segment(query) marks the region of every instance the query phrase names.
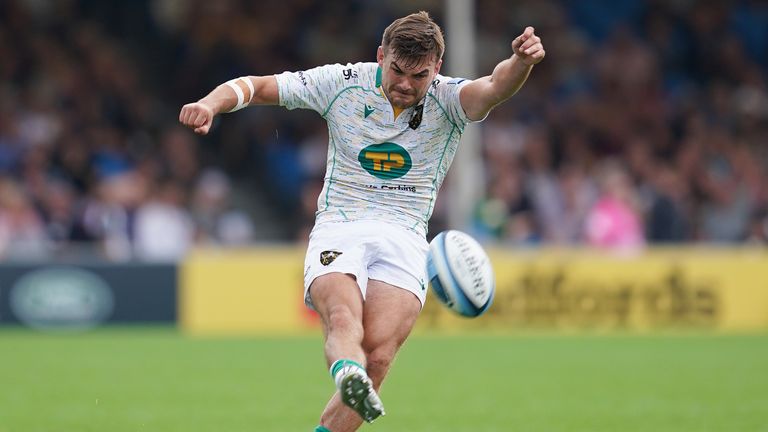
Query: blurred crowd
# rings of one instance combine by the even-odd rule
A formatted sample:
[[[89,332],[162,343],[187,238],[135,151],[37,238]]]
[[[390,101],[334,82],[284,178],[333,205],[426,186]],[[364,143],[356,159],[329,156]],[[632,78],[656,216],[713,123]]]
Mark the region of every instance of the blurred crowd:
[[[521,14],[508,14],[503,1],[486,1],[480,15],[483,46],[495,54],[482,60],[487,71],[506,47],[496,35],[505,28],[520,28],[527,22],[535,22],[547,49],[547,59],[536,69],[525,89],[484,125],[483,147],[487,166],[487,198],[477,206],[475,225],[477,232],[515,245],[578,244],[630,249],[650,243],[708,242],[723,243],[765,242],[768,235],[768,72],[768,3],[756,1],[636,1],[534,2]]]
[[[257,106],[216,121],[210,135],[201,138],[178,126],[178,110],[232,77],[304,69],[324,63],[372,61],[384,27],[397,17],[423,8],[444,24],[443,0],[318,2],[310,0],[218,1],[136,0],[128,2],[7,0],[0,3],[0,259],[72,254],[73,245],[88,244],[111,259],[174,260],[196,245],[240,246],[262,241],[302,240],[311,226],[325,166],[327,134],[323,120],[313,113]],[[760,1],[532,1],[476,0],[479,72],[485,74],[510,53],[510,42],[527,25],[534,25],[548,52],[522,91],[479,126],[485,166],[485,196],[475,205],[472,233],[482,239],[513,245],[585,245],[632,249],[651,243],[707,242],[764,243],[768,235],[768,3]],[[431,233],[446,227],[447,206],[437,203]]]

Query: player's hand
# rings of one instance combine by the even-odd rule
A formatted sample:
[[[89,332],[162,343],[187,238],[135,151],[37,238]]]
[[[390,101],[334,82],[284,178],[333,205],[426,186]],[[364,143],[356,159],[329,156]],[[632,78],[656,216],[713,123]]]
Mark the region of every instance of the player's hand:
[[[537,64],[544,58],[545,54],[544,48],[539,37],[534,34],[534,27],[528,26],[521,35],[514,39],[512,43],[512,48],[515,55],[518,56],[523,63],[530,66]]]
[[[213,110],[206,104],[199,102],[183,105],[179,117],[179,121],[184,125],[193,129],[195,133],[205,135],[209,132],[214,116]]]

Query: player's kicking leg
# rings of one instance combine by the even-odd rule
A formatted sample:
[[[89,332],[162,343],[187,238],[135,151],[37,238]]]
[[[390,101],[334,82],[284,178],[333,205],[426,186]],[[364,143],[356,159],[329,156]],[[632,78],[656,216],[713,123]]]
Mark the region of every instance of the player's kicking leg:
[[[365,369],[366,357],[362,347],[363,339],[363,300],[357,283],[351,275],[340,273],[332,273],[315,278],[310,290],[313,305],[322,318],[325,340],[325,350],[326,358],[330,365],[330,371],[338,390],[338,394],[343,395],[343,402],[365,420],[371,422],[384,413],[384,408]]]
[[[372,391],[366,399],[369,404],[374,404],[373,397],[378,401],[378,391],[398,350],[409,334],[420,311],[420,302],[412,293],[379,281],[369,280],[363,314],[364,339],[361,344],[366,360],[366,371],[372,385]],[[365,409],[361,415],[359,410],[349,409],[343,398],[343,391],[338,391],[331,399],[321,417],[322,431],[341,432],[351,432],[357,430],[365,417]]]

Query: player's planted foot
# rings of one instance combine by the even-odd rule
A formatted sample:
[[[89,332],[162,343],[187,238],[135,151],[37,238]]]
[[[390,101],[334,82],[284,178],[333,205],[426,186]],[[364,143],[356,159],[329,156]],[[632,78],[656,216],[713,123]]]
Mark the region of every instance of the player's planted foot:
[[[341,378],[339,389],[343,403],[351,408],[359,414],[366,422],[370,423],[380,416],[385,414],[383,403],[374,389],[371,380],[364,372],[358,371],[351,371]]]

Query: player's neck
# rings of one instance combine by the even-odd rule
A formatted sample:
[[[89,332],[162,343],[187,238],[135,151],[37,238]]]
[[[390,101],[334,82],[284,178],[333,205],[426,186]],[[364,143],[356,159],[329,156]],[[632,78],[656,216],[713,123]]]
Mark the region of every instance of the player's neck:
[[[401,113],[405,110],[404,108],[400,108],[393,105],[392,106],[392,107],[394,115],[394,119],[397,119]]]

